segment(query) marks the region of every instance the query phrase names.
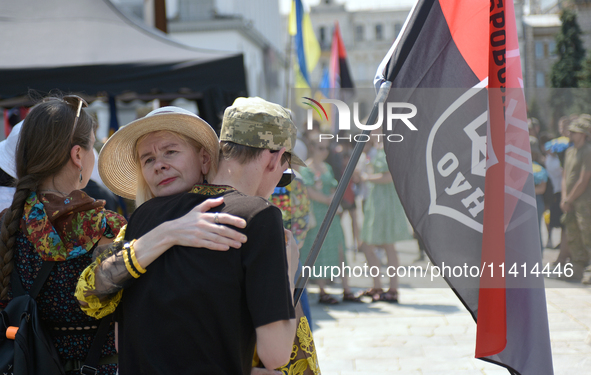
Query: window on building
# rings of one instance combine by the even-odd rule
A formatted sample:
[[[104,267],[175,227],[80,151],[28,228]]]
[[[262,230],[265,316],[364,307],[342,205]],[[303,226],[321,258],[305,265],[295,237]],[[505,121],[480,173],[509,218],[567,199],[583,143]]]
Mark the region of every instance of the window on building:
[[[355,40],[356,42],[360,42],[364,40],[364,26],[362,25],[357,25],[355,28]]]
[[[402,26],[402,24],[401,23],[395,23],[394,28],[394,34],[396,38],[401,30]]]
[[[552,57],[556,56],[556,42],[554,41],[550,41],[548,44],[549,56]]]
[[[319,30],[319,42],[321,46],[324,46],[326,43],[326,30],[324,26],[320,26],[318,32]]]
[[[536,41],[538,42],[535,42],[535,57],[539,59],[544,57],[544,43],[540,41]]]
[[[365,80],[366,78],[366,73],[367,69],[366,68],[366,64],[361,63],[357,63],[355,67],[355,77],[360,80]]]
[[[375,36],[376,40],[380,41],[383,40],[383,25],[381,24],[376,24],[375,27]]]
[[[544,57],[548,57],[549,55],[549,51],[548,44],[546,43],[544,43]]]
[[[536,74],[536,87],[541,88],[545,87],[545,73],[541,71],[537,71]]]

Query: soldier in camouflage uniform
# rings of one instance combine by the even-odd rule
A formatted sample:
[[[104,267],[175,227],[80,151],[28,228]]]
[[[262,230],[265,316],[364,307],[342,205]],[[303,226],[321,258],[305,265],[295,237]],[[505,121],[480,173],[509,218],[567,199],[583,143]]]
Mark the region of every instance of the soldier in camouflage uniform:
[[[562,187],[561,209],[565,213],[562,220],[565,225],[568,245],[572,255],[571,259],[573,266],[573,274],[571,278],[563,277],[569,281],[580,282],[583,278],[585,269],[591,257],[591,187],[589,183],[591,176],[591,144],[587,142],[591,134],[591,116],[585,114],[580,116],[569,125],[570,138],[574,145],[566,151]],[[589,283],[588,277],[582,282]]]
[[[273,167],[270,161],[279,160],[284,167],[292,164],[307,166],[293,151],[296,142],[297,130],[291,119],[291,113],[279,105],[268,102],[260,98],[238,98],[231,107],[226,109],[220,134],[220,157],[218,173],[213,182],[218,185],[232,185],[240,192],[265,198],[269,198],[274,189],[265,192],[254,188],[261,177],[255,174],[257,170],[266,170]],[[298,304],[296,311],[297,332],[292,337],[292,350],[289,362],[278,369],[284,374],[295,373],[305,375],[320,374],[312,333],[307,320]],[[252,374],[268,374],[265,370],[256,367],[273,368],[262,357],[254,356]],[[284,186],[293,180],[295,176],[290,169],[284,172],[278,186]],[[276,335],[271,342],[275,345],[281,345],[283,335]],[[293,265],[297,266],[298,251],[291,252]],[[261,355],[259,340],[259,329],[257,329],[257,354]],[[272,251],[281,251],[281,246],[276,246]],[[292,235],[288,233],[289,242],[294,241]],[[260,241],[259,239],[249,236],[249,240]],[[261,292],[270,294],[270,290]],[[275,188],[272,182],[269,187]]]

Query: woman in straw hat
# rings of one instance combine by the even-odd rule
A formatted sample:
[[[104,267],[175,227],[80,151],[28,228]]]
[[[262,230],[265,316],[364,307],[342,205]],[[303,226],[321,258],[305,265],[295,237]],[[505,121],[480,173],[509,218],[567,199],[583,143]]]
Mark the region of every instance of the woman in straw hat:
[[[189,191],[195,184],[203,182],[217,171],[219,147],[217,135],[207,123],[193,113],[177,107],[162,107],[129,124],[115,133],[104,146],[99,157],[99,172],[103,181],[109,189],[122,197],[135,200],[137,207],[152,198],[170,195]],[[81,275],[76,293],[84,311],[95,318],[100,318],[114,311],[122,296],[123,288],[126,282],[146,272],[145,268],[173,245],[203,247],[213,250],[227,250],[231,247],[238,248],[247,240],[245,236],[226,226],[216,224],[226,224],[241,228],[245,226],[244,220],[228,214],[210,214],[204,212],[222,203],[223,198],[209,200],[196,207],[186,215],[176,220],[162,224],[138,239],[126,244],[123,240],[125,230],[121,231],[115,242],[105,247],[97,249],[97,258]]]
[[[19,275],[24,288],[28,290],[45,263],[54,261],[51,273],[36,299],[41,318],[51,332],[60,332],[51,336],[60,356],[66,373],[79,373],[94,339],[98,322],[81,311],[74,293],[80,274],[92,261],[92,253],[97,245],[112,242],[126,221],[122,216],[104,209],[104,201],[97,201],[80,190],[86,186],[92,172],[94,161],[93,147],[97,123],[83,109],[87,102],[76,96],[59,97],[48,97],[31,109],[22,126],[16,150],[16,190],[9,208],[3,211],[0,229],[0,309],[5,308],[13,297],[12,279]],[[217,246],[205,246],[214,249],[224,249],[236,243],[239,233],[226,232],[223,240],[211,236],[206,224],[214,221],[211,214],[200,214],[216,203],[209,202],[191,215],[193,239],[213,240]],[[112,327],[102,346],[97,374],[115,374],[118,366]],[[156,245],[148,243],[137,247],[137,257],[154,252]],[[163,238],[166,233],[162,228],[153,232]],[[231,218],[234,224],[240,225],[241,219]],[[189,236],[188,230],[183,231]]]

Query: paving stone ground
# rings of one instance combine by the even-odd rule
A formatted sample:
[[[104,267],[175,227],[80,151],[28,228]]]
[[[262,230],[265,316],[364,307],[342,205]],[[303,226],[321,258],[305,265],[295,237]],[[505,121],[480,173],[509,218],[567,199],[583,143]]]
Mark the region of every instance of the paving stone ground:
[[[452,291],[440,280],[433,283],[425,280],[401,278],[400,304],[382,303],[343,303],[331,306],[318,304],[318,288],[311,284],[309,288],[315,341],[321,370],[324,375],[403,374],[505,375],[509,372],[501,367],[474,358],[476,326],[470,315]],[[561,281],[547,280],[546,296],[555,375],[578,375],[591,374],[591,288],[571,285]],[[417,256],[416,240],[397,243],[401,265],[410,265]],[[351,284],[358,291],[371,286],[371,280],[360,278],[351,279]],[[365,260],[364,255],[348,252],[349,265],[361,265]],[[557,250],[545,249],[544,261],[553,261],[557,254]],[[335,295],[343,292],[338,282],[327,290]]]

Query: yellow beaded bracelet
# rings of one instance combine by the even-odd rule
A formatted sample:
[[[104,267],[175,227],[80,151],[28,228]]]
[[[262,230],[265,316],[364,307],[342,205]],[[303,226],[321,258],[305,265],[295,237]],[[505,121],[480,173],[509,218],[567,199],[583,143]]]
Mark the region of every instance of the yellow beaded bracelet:
[[[136,241],[135,239],[130,243],[129,247],[130,251],[130,256],[132,260],[132,263],[139,273],[143,274],[147,271],[139,264],[139,262],[136,257],[134,245]]]
[[[136,241],[134,238],[130,243],[126,243],[123,248],[122,255],[124,259],[125,265],[129,273],[135,278],[138,278],[147,271],[142,267],[140,265],[135,255],[134,245]]]
[[[129,254],[129,250],[130,251],[126,243],[126,247],[122,250],[122,256],[123,256],[126,268],[131,275],[135,278],[139,278],[140,274],[135,270],[131,263]]]

